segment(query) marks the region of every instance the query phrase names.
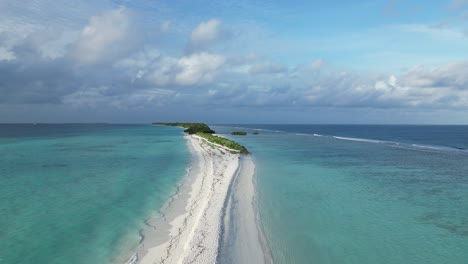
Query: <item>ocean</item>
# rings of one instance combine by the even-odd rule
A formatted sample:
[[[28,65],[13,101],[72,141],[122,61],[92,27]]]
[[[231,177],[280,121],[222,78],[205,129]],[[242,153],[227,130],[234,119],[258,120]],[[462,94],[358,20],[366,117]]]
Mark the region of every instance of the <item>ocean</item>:
[[[0,264],[84,264],[123,263],[139,242],[141,238],[139,232],[145,219],[152,217],[176,189],[177,184],[184,175],[190,158],[181,129],[170,127],[156,127],[148,125],[116,125],[94,124],[83,125],[75,124],[51,125],[40,124],[36,125],[0,125]]]
[[[275,263],[354,264],[399,264],[403,263],[422,264],[465,264],[468,258],[468,151],[468,126],[394,126],[348,125],[224,125],[212,127],[220,133],[245,145],[253,154],[256,165],[256,184],[260,219]],[[230,131],[249,131],[247,136],[230,136]],[[260,135],[252,135],[255,130]]]
[[[216,125],[211,128],[244,145],[253,153],[256,169],[257,206],[264,235],[275,263],[354,264],[404,264],[464,264],[468,258],[468,126],[285,125]],[[177,189],[191,163],[190,154],[180,128],[144,125],[68,124],[56,125],[0,125],[0,263],[94,264],[123,263],[141,240],[140,231],[146,220],[157,215],[158,211]],[[248,136],[228,135],[235,130],[248,131]]]

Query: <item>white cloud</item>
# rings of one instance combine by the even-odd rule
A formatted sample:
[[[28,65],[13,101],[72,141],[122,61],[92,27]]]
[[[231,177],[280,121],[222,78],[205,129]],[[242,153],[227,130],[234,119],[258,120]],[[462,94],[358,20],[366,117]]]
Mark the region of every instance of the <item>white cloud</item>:
[[[120,51],[125,49],[125,42],[129,36],[131,26],[129,13],[126,8],[120,6],[120,8],[108,11],[99,16],[95,16],[90,18],[88,25],[85,26],[81,32],[80,37],[75,46],[74,53],[74,57],[79,61],[85,63],[94,63],[109,56],[114,55]]]
[[[119,61],[114,65],[118,69],[122,69],[132,78],[132,82],[137,80],[146,78],[150,83],[160,86],[164,86],[170,83],[173,78],[170,75],[170,71],[168,74],[168,67],[172,67],[176,60],[164,56],[159,50],[155,49],[149,49],[144,51],[139,52],[134,55]]]
[[[4,18],[0,9],[0,61],[2,60],[9,61],[17,59],[21,57],[20,52],[13,51],[19,46],[24,45],[24,44],[32,34],[42,29],[40,26],[24,22],[20,20],[5,16]]]
[[[421,66],[414,67],[408,70],[403,76],[403,80],[408,86],[415,87],[425,88],[430,87],[438,87],[440,88],[447,87],[459,89],[468,90],[468,62],[466,61],[464,62],[459,62],[451,63],[441,66],[433,68],[428,68]]]
[[[191,47],[196,49],[204,47],[213,43],[220,39],[221,33],[220,27],[221,23],[218,19],[212,19],[205,22],[200,23],[192,32],[190,42]]]
[[[215,76],[217,72],[225,62],[225,58],[223,56],[219,55],[202,52],[202,53],[195,54],[179,59],[177,63],[179,70],[175,78],[176,83],[183,85],[194,85],[194,84],[211,82]]]
[[[192,54],[178,58],[165,55],[156,50],[149,50],[138,53],[128,58],[119,61],[115,66],[123,69],[135,79],[144,79],[150,83],[159,87],[172,85],[179,86],[184,86],[197,85],[211,82],[225,63],[226,59],[220,55],[203,52]]]
[[[112,9],[105,7],[106,11],[92,18],[89,12],[74,11],[70,14],[79,13],[84,16],[78,19],[72,15],[67,15],[72,21],[59,26],[42,20],[17,23],[22,19],[6,21],[5,16],[0,16],[0,65],[2,72],[0,83],[7,84],[0,87],[0,101],[4,104],[20,103],[31,104],[63,104],[82,108],[101,107],[137,108],[143,105],[152,106],[176,101],[184,103],[189,107],[214,103],[230,106],[258,107],[262,106],[300,107],[304,109],[312,107],[363,108],[411,108],[468,109],[468,62],[459,62],[433,67],[414,67],[400,74],[370,76],[334,71],[321,57],[304,65],[292,65],[272,63],[287,53],[290,61],[303,61],[305,52],[288,42],[276,43],[255,42],[259,37],[257,33],[248,32],[250,24],[235,33],[236,39],[226,45],[216,46],[216,51],[206,51],[224,37],[225,27],[219,20],[213,19],[201,23],[190,32],[193,27],[180,22],[172,26],[170,21],[150,20],[154,22],[133,24],[130,10],[123,7]],[[345,41],[345,38],[326,42],[302,43],[309,51],[313,49],[316,53],[341,50],[351,55],[352,45],[362,45],[361,39],[372,39],[386,36],[390,39],[406,39],[397,36],[422,37],[429,43],[431,39],[443,40],[451,44],[458,43],[454,50],[466,43],[466,38],[460,39],[461,34],[452,28],[437,29],[421,24],[387,26],[369,34]],[[132,45],[134,26],[157,34],[155,38],[149,37],[145,45]],[[385,46],[387,38],[364,45],[363,50]],[[440,62],[416,60],[420,63],[431,65]],[[191,49],[187,54],[183,49],[187,43]],[[241,36],[245,33],[249,34],[251,42]],[[431,51],[431,57],[444,53]],[[295,57],[289,53],[299,53],[300,58]],[[402,65],[400,58],[396,58],[398,65]],[[357,53],[354,62],[363,53]],[[47,13],[39,17],[51,17]],[[416,50],[413,45],[408,47],[412,50]],[[387,57],[395,57],[393,52]],[[191,86],[197,89],[184,89]],[[172,34],[161,34],[168,31]],[[445,57],[442,61],[450,61]]]
[[[176,64],[177,66],[177,59],[169,57],[162,57],[155,63],[152,66],[147,74],[147,79],[153,84],[160,86],[166,86],[174,83],[175,75],[177,71]]]
[[[0,45],[15,52],[17,60],[55,60],[70,55],[70,49],[80,38],[80,34],[86,21],[91,18],[90,24],[92,20],[92,15],[111,8],[109,5],[98,1],[84,0],[76,2],[72,2],[65,0],[46,1],[42,0],[26,1],[0,0],[3,5],[0,9]],[[88,24],[89,27],[94,25]]]
[[[0,61],[11,61],[16,59],[15,53],[10,50],[4,47],[0,47]]]
[[[395,105],[413,107],[442,108],[468,108],[468,79],[466,72],[468,72],[468,62],[459,62],[457,63],[452,63],[433,68],[427,68],[419,66],[411,68],[398,79],[392,75],[387,81],[377,81],[374,88],[381,93],[376,100],[383,102],[390,102]]]
[[[52,60],[64,57],[68,54],[70,45],[77,41],[80,32],[71,30],[69,31],[62,31],[57,29],[47,28],[42,30],[35,32],[30,35],[27,40],[32,47],[36,49],[41,58],[46,59],[52,59]]]
[[[250,78],[239,75],[233,79],[249,84],[247,89],[235,88],[242,105],[287,106],[363,108],[371,108],[375,109],[390,108],[441,109],[468,109],[468,75],[468,62],[457,62],[430,68],[420,67],[415,67],[408,70],[399,75],[377,76],[331,71],[316,74],[311,78],[306,78],[311,74],[305,71],[299,73],[301,78],[287,80],[258,76]],[[226,97],[224,104],[236,102],[236,98]],[[216,96],[224,100],[219,91]]]

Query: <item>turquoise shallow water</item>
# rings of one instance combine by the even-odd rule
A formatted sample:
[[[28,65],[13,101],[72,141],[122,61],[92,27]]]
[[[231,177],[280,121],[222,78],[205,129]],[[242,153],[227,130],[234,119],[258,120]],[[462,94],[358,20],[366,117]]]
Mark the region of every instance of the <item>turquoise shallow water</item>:
[[[300,263],[333,264],[338,263],[361,264],[373,263],[390,264],[408,263],[417,264],[437,263],[458,264],[466,263],[468,255],[468,155],[452,146],[464,147],[467,143],[468,127],[383,127],[363,126],[351,127],[277,126],[271,125],[266,127],[252,125],[266,130],[260,130],[260,135],[255,136],[251,134],[245,137],[231,137],[245,145],[254,154],[257,168],[257,186],[261,219],[275,263]],[[219,132],[226,133],[235,130],[255,131],[244,128],[213,127]],[[332,135],[357,138],[365,137],[366,141],[334,139]],[[386,144],[376,140],[392,141],[399,144]],[[314,132],[326,135],[328,129],[329,136],[313,136]],[[438,148],[420,148],[421,144]]]
[[[280,263],[357,264],[436,263],[463,264],[468,258],[468,160],[468,127],[344,126],[254,126],[263,129],[258,136],[231,137],[248,147],[254,154],[257,171],[258,202],[262,224],[275,262]],[[0,263],[100,263],[110,263],[122,252],[129,252],[139,241],[138,232],[144,220],[159,208],[176,189],[176,185],[184,174],[190,158],[180,129],[168,127],[109,125],[0,125],[0,256]],[[238,129],[224,127],[214,127],[223,134]],[[342,139],[331,136],[348,137]],[[312,136],[316,133],[324,136]]]
[[[122,252],[128,251],[138,243],[139,237],[138,231],[143,221],[159,208],[175,190],[177,183],[184,174],[189,161],[189,155],[181,130],[177,128],[129,125],[0,125],[0,240],[0,263],[31,263],[66,264],[78,263],[97,264],[110,263]]]

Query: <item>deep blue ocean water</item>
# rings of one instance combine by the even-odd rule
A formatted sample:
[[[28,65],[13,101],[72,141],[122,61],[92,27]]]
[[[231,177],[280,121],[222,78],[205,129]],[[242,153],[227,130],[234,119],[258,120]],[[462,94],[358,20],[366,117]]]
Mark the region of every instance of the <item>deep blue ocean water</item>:
[[[95,124],[81,125],[75,124],[53,125],[40,124],[38,125],[0,125],[0,263],[11,264],[36,264],[40,263],[55,264],[100,264],[111,263],[124,252],[130,252],[140,240],[139,231],[144,220],[157,211],[174,191],[189,162],[189,154],[180,129],[169,127],[157,127],[146,125],[115,125]]]
[[[275,263],[356,264],[398,264],[403,263],[422,264],[435,263],[457,264],[468,263],[468,152],[468,126],[383,126],[361,125],[224,125],[212,127],[217,131],[243,144],[253,153],[257,168],[256,182],[261,220]],[[238,130],[249,131],[248,136],[230,136],[229,132]],[[252,131],[257,131],[260,135],[252,135]]]

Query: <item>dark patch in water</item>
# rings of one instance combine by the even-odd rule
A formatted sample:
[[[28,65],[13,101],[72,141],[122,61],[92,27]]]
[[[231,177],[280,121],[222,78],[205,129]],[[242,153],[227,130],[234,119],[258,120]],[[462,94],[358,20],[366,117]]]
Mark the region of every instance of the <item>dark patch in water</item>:
[[[450,232],[450,233],[461,236],[468,236],[468,229],[466,226],[462,225],[453,224],[447,223],[442,223],[440,224],[435,224],[436,227],[443,229]]]
[[[60,148],[62,149],[58,149],[58,151],[63,152],[69,151],[73,151],[73,149],[71,148]]]
[[[439,212],[429,212],[431,213],[427,213],[422,216],[418,218],[418,220],[425,223],[429,223],[433,221],[435,221],[442,218],[444,216]]]
[[[60,147],[67,146],[67,144],[63,143],[55,143],[50,146],[56,147]]]
[[[162,143],[175,142],[172,140],[152,140],[149,142],[154,143]]]
[[[418,222],[422,222],[423,223],[432,225],[436,227],[447,231],[453,234],[460,236],[468,236],[468,218],[461,219],[461,223],[455,223],[459,222],[454,219],[447,218],[447,216],[440,212],[429,212],[417,218]],[[453,217],[452,215],[448,217]]]
[[[94,145],[96,146],[92,146],[84,148],[87,151],[104,152],[109,152],[113,151],[111,149],[115,147],[111,145]]]
[[[446,191],[442,188],[432,188],[430,189],[425,189],[423,192],[427,195],[440,195],[442,193]]]
[[[56,168],[63,167],[67,167],[70,165],[64,164],[45,164],[41,166],[44,168]]]

